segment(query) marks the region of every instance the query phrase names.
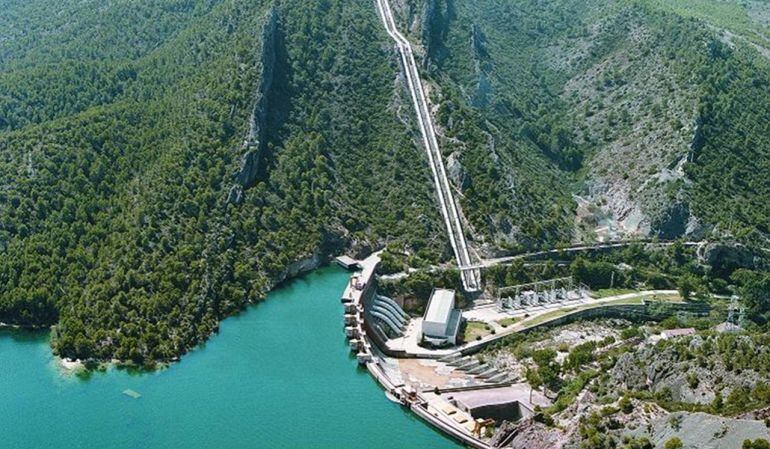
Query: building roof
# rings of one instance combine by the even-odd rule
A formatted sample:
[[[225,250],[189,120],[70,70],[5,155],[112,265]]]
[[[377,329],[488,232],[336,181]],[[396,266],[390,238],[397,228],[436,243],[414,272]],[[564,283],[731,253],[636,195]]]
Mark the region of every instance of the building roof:
[[[680,329],[672,329],[663,331],[662,334],[667,337],[675,337],[691,335],[695,334],[696,330],[693,328],[684,328]]]
[[[451,314],[454,307],[454,290],[440,289],[434,289],[425,312],[424,321],[439,323],[449,323]]]
[[[739,326],[733,323],[728,322],[724,322],[716,326],[715,330],[720,333],[734,333],[742,331],[743,329]]]

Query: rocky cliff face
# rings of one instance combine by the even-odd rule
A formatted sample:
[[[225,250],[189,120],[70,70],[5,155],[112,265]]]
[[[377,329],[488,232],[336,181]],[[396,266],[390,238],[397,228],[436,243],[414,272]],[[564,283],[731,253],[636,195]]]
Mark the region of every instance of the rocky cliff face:
[[[677,412],[653,421],[649,427],[649,432],[645,433],[655,447],[664,447],[666,442],[675,437],[686,443],[686,447],[705,449],[729,449],[741,447],[745,440],[765,439],[770,438],[770,429],[762,422],[728,418],[701,413]]]
[[[276,9],[272,8],[266,18],[262,31],[262,48],[258,51],[261,55],[261,71],[254,95],[254,107],[249,122],[249,130],[242,146],[242,155],[239,169],[233,176],[235,181],[228,198],[230,202],[239,203],[242,199],[242,191],[254,184],[259,172],[259,163],[266,146],[266,126],[269,110],[268,95],[273,83],[276,60],[276,43],[279,30],[278,24],[279,20]]]
[[[746,268],[751,269],[756,268],[757,264],[756,256],[750,249],[743,245],[736,242],[718,243],[711,243],[705,246],[702,256],[702,261],[711,266],[714,270],[728,272],[740,268]]]
[[[720,357],[712,356],[705,363],[691,358],[689,352],[685,353],[673,345],[662,349],[647,346],[634,353],[622,354],[609,374],[617,383],[618,387],[636,391],[648,390],[655,393],[667,393],[673,401],[695,404],[710,404],[719,393],[726,398],[735,388],[753,388],[760,382],[766,382],[764,376],[751,369],[739,370],[731,370]],[[706,344],[716,344],[714,339],[706,340],[700,337],[693,337],[688,344],[692,350],[696,350]],[[743,339],[744,345],[754,345],[750,339]]]
[[[473,24],[471,30],[471,41],[472,55],[474,63],[476,83],[475,90],[472,95],[471,99],[471,103],[474,107],[481,108],[486,108],[489,104],[489,98],[493,93],[493,86],[489,78],[493,68],[487,49],[487,40],[481,28],[477,24]]]
[[[445,45],[449,24],[454,15],[454,9],[453,0],[426,0],[424,7],[420,27],[422,43],[425,49],[425,58],[423,63],[426,68],[430,68],[432,63],[439,63],[445,57],[447,51]]]
[[[578,35],[560,40],[551,51],[554,61],[569,60],[569,70],[576,70],[565,84],[562,96],[572,110],[574,131],[580,145],[588,149],[584,164],[587,169],[588,199],[604,213],[597,236],[611,238],[627,235],[656,236],[667,239],[687,235],[691,214],[686,192],[690,183],[685,170],[694,134],[697,97],[668,61],[659,41],[659,31],[640,17],[611,18],[597,24],[584,36]],[[608,39],[612,44],[601,45]]]
[[[305,257],[290,263],[279,278],[273,281],[277,284],[300,274],[311,271],[319,267],[323,263],[323,258],[319,251]]]

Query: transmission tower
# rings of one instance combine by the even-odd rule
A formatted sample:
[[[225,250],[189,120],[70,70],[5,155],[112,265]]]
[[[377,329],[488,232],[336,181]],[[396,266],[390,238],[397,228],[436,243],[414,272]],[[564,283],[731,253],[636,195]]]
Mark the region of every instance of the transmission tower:
[[[736,319],[735,314],[738,310],[740,315],[739,319],[742,319],[743,315],[743,309],[739,306],[738,302],[738,298],[736,295],[732,295],[730,304],[728,309],[728,313],[727,322],[735,325],[739,325]]]

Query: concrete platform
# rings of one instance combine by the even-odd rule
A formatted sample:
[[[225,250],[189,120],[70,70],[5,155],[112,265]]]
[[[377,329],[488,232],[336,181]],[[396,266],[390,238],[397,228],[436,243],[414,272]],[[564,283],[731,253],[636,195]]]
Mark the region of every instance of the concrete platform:
[[[358,270],[362,268],[359,261],[345,255],[343,255],[335,258],[335,262],[341,267],[351,271]]]
[[[459,408],[477,418],[486,418],[514,420],[533,415],[535,406],[547,407],[551,402],[539,391],[530,389],[529,385],[521,383],[506,387],[470,390],[444,393],[445,398],[451,398]],[[530,392],[532,399],[530,403]]]

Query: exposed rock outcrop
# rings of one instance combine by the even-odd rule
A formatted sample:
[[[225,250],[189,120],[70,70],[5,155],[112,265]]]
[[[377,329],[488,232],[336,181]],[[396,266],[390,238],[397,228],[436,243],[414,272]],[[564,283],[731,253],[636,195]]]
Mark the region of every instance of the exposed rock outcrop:
[[[268,94],[272,86],[276,61],[276,45],[278,29],[278,14],[275,8],[271,8],[265,21],[262,32],[261,65],[258,85],[255,90],[254,99],[254,107],[249,122],[249,130],[242,146],[243,153],[238,171],[234,175],[235,184],[229,192],[228,201],[238,204],[242,199],[242,191],[253,185],[259,173],[259,163],[266,146],[266,124],[269,111]]]
[[[426,0],[421,21],[421,38],[425,51],[424,65],[429,68],[432,63],[439,63],[446,55],[445,41],[447,34],[450,21],[454,15],[454,6],[452,0]]]
[[[730,270],[738,268],[755,268],[755,262],[754,255],[750,249],[745,246],[738,243],[711,243],[706,246],[703,255],[704,261],[715,269],[720,270]]]
[[[460,156],[457,152],[451,153],[447,159],[446,167],[448,175],[453,184],[457,186],[462,190],[466,189],[469,184],[469,180],[459,160]]]
[[[479,26],[475,24],[473,24],[471,32],[471,43],[473,51],[474,57],[479,60],[484,59],[488,57],[488,53],[486,48],[487,42],[486,37]]]
[[[429,56],[431,53],[431,48],[434,42],[435,30],[436,29],[435,22],[439,21],[440,9],[438,4],[438,0],[426,0],[421,22],[421,36],[422,42]]]
[[[710,449],[728,449],[739,448],[745,440],[762,438],[766,439],[770,438],[770,431],[763,422],[733,419],[700,413],[677,412],[653,422],[651,426],[651,432],[646,433],[655,447],[661,447],[670,439],[676,437],[686,443],[685,447],[689,448]]]
[[[734,388],[754,388],[758,383],[767,381],[761,374],[749,369],[737,371],[728,369],[723,360],[715,356],[710,358],[708,365],[702,366],[674,346],[659,348],[647,346],[634,353],[626,353],[620,356],[610,373],[618,388],[634,391],[649,391],[668,395],[674,401],[695,404],[710,404],[719,393],[726,398]],[[698,348],[706,341],[700,337],[694,337],[689,343],[690,348]],[[752,347],[753,342],[747,338],[742,344]],[[714,339],[709,343],[714,345]]]
[[[489,98],[493,92],[493,86],[489,78],[492,69],[492,65],[486,45],[487,45],[486,37],[479,26],[474,24],[471,31],[471,46],[474,59],[476,76],[477,78],[475,89],[471,99],[471,103],[474,107],[483,108],[489,104]]]
[[[563,447],[566,441],[565,433],[556,428],[548,427],[531,419],[527,419],[519,423],[513,433],[513,437],[509,440],[508,447],[515,449],[557,449]]]
[[[686,234],[687,230],[687,226],[690,220],[690,209],[687,203],[682,202],[672,204],[662,212],[658,218],[652,223],[652,227],[655,231],[658,237],[662,239],[674,239]]]
[[[320,253],[317,252],[289,264],[284,271],[281,281],[291,278],[303,273],[308,272],[317,268],[322,264],[322,258]]]

